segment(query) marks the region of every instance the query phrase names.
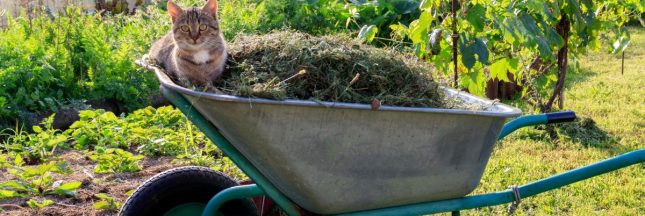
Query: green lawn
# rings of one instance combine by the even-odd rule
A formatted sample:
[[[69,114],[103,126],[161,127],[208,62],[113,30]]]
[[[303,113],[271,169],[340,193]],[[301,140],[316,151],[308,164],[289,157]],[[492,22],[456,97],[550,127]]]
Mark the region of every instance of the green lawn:
[[[565,97],[565,109],[575,111],[580,116],[588,116],[594,120],[599,131],[592,131],[596,133],[605,132],[609,138],[591,140],[584,131],[556,144],[549,142],[540,131],[533,129],[525,129],[510,136],[497,144],[481,183],[476,190],[476,194],[503,190],[514,184],[520,185],[637,149],[645,148],[645,28],[632,29],[632,42],[625,54],[625,71],[621,76],[621,58],[608,54],[603,50],[582,56],[580,60],[581,72],[568,76]],[[532,197],[524,199],[518,211],[519,215],[645,215],[645,165],[639,164],[614,172],[583,181]],[[464,211],[464,215],[484,215],[505,213],[507,205]]]

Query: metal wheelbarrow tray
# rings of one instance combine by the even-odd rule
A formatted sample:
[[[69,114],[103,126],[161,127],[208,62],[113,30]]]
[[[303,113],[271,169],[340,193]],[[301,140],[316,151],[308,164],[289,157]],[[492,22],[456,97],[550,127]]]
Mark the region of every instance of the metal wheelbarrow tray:
[[[481,111],[381,106],[379,110],[372,110],[370,105],[360,104],[289,100],[281,101],[230,96],[194,91],[177,85],[161,70],[154,68],[163,88],[179,93],[200,113],[214,125],[224,137],[264,175],[280,192],[303,208],[319,214],[331,214],[395,206],[405,204],[461,197],[471,192],[478,184],[506,118],[519,116],[522,112],[512,107],[446,88],[447,95],[458,97],[467,103],[487,105],[488,109]]]

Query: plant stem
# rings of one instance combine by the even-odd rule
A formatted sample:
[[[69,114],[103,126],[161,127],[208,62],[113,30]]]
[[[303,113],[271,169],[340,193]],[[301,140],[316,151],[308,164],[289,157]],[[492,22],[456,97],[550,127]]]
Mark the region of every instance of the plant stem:
[[[554,102],[556,98],[560,95],[563,90],[566,74],[568,61],[567,57],[568,53],[568,41],[570,29],[570,22],[567,18],[566,14],[563,14],[561,20],[556,26],[557,32],[561,35],[564,40],[564,44],[562,48],[558,51],[557,58],[557,63],[559,71],[558,78],[556,85],[552,94],[546,104],[541,107],[541,111],[545,113],[551,111]]]

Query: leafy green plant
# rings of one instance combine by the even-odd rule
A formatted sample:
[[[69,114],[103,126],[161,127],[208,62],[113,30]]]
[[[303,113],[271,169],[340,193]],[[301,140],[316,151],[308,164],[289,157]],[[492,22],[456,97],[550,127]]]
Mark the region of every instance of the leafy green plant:
[[[94,203],[93,206],[94,209],[104,210],[113,211],[119,210],[123,204],[107,194],[103,193],[98,193],[98,194],[93,195],[101,201],[99,201]]]
[[[138,110],[124,117],[118,117],[112,113],[101,110],[85,110],[80,113],[80,120],[74,123],[66,133],[75,139],[75,149],[112,148],[118,148],[127,149],[133,147],[139,153],[150,156],[177,156],[182,159],[194,158],[199,164],[210,163],[206,160],[218,151],[202,133],[193,133],[198,130],[177,110],[169,106],[156,108],[149,107]]]
[[[5,150],[25,156],[27,160],[30,164],[35,164],[51,156],[58,147],[67,147],[68,136],[64,134],[59,130],[53,128],[52,126],[54,118],[54,114],[49,117],[44,119],[42,123],[41,123],[45,128],[38,126],[33,126],[34,133],[28,133],[25,131],[18,128],[11,130],[13,132],[7,140],[1,142],[0,148],[4,148]]]
[[[84,110],[79,113],[80,120],[72,124],[69,129],[65,133],[71,135],[76,141],[74,148],[77,149],[82,149],[93,148],[94,146],[101,147],[108,147],[112,148],[121,147],[128,147],[129,143],[128,136],[128,126],[126,122],[119,118],[113,112],[106,112],[103,110]]]
[[[10,159],[8,154],[2,153],[0,153],[0,171],[3,171],[8,168],[12,166],[11,162],[10,164]]]
[[[136,146],[137,151],[146,155],[156,156],[161,155],[175,155],[179,154],[184,150],[183,146],[187,139],[185,135],[179,132],[178,129],[183,129],[183,125],[187,122],[181,113],[175,110],[171,107],[162,107],[157,109],[150,107],[138,110],[123,118],[118,117],[112,113],[101,110],[86,110],[80,112],[80,120],[76,122],[65,132],[76,140],[74,147],[77,149],[92,149],[96,147],[111,148],[128,148],[132,146]]]
[[[14,168],[8,170],[9,173],[17,178],[0,184],[0,190],[11,191],[11,192],[2,193],[8,197],[32,195],[38,196],[47,195],[75,196],[75,190],[81,187],[81,182],[71,182],[65,183],[61,180],[56,181],[52,175],[52,173],[66,174],[73,172],[68,166],[67,162],[51,162],[39,165],[35,167],[23,167],[23,163],[19,157],[16,157]]]
[[[389,26],[397,24],[406,25],[418,18],[421,13],[418,0],[398,0],[394,1],[384,0],[352,0],[346,2],[344,7],[350,15],[345,22],[345,27],[352,29],[358,27],[362,30],[368,28],[370,29],[370,34],[366,35],[359,33],[359,38],[363,39],[376,38],[383,39],[380,41],[390,38],[392,31]],[[369,44],[372,40],[366,40]]]
[[[21,197],[22,195],[18,192],[11,190],[0,189],[0,199],[2,199],[14,197]]]
[[[260,33],[265,33],[277,29],[288,28],[310,33],[316,35],[332,33],[342,31],[345,21],[350,15],[346,10],[344,1],[335,0],[273,0],[269,1],[262,1],[257,5],[258,13],[262,18],[258,23],[256,31]]]
[[[415,52],[418,56],[434,63],[438,69],[462,88],[467,88],[471,93],[483,95],[488,80],[515,81],[524,86],[523,96],[542,111],[549,111],[557,98],[562,103],[562,91],[566,74],[569,70],[568,61],[572,62],[572,71],[576,71],[578,55],[590,50],[599,50],[603,37],[611,43],[610,50],[615,53],[622,52],[629,42],[629,34],[623,26],[631,17],[640,16],[645,10],[645,6],[642,1],[618,1],[614,0],[592,1],[559,0],[553,1],[455,1],[457,10],[453,14],[449,2],[425,0],[418,5],[422,12],[419,17],[408,25],[398,24],[389,27],[396,33],[412,41]],[[453,46],[458,46],[459,55],[452,57],[453,51]]]
[[[30,208],[31,207],[33,209],[42,209],[47,207],[55,203],[54,202],[54,201],[47,199],[42,200],[42,202],[39,202],[33,199],[31,199],[26,202]]]
[[[141,155],[133,155],[132,153],[116,148],[102,149],[104,148],[98,148],[94,151],[89,153],[89,158],[94,161],[98,163],[95,168],[95,173],[109,173],[132,172],[136,172],[141,170],[141,166],[137,163],[145,157]]]
[[[104,100],[115,100],[121,102],[129,109],[140,107],[147,102],[148,96],[157,85],[153,75],[135,66],[133,61],[142,54],[153,39],[158,37],[164,32],[148,30],[146,26],[157,25],[159,13],[148,13],[144,11],[133,17],[121,15],[105,17],[98,15],[86,15],[76,8],[68,8],[65,13],[51,17],[45,13],[37,13],[27,17],[9,18],[7,28],[0,30],[0,69],[0,104],[0,119],[16,118],[21,111],[37,112],[47,110],[57,111],[58,108],[73,99]]]

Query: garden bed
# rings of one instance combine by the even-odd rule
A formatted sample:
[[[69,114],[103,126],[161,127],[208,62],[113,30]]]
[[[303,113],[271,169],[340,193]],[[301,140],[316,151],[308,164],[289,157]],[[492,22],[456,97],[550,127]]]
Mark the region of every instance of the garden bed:
[[[116,214],[116,209],[99,209],[93,208],[93,204],[103,200],[95,195],[102,193],[114,198],[116,202],[124,202],[129,196],[129,192],[135,189],[146,180],[156,174],[172,168],[178,166],[171,163],[173,157],[146,158],[141,161],[142,170],[134,173],[102,174],[97,174],[93,172],[96,163],[90,160],[84,152],[73,151],[68,151],[60,152],[59,160],[67,162],[71,170],[71,174],[53,174],[54,179],[60,180],[64,183],[73,182],[81,182],[81,186],[75,191],[76,197],[68,197],[53,195],[48,195],[40,197],[23,197],[4,199],[0,203],[0,209],[5,210],[0,212],[12,215],[54,215],[58,216],[69,215],[112,215]],[[54,203],[42,209],[32,208],[26,202],[31,199],[41,202],[45,199],[52,200]],[[6,172],[0,172],[0,182],[5,182],[16,179],[16,177]],[[24,166],[34,168],[37,166]]]

